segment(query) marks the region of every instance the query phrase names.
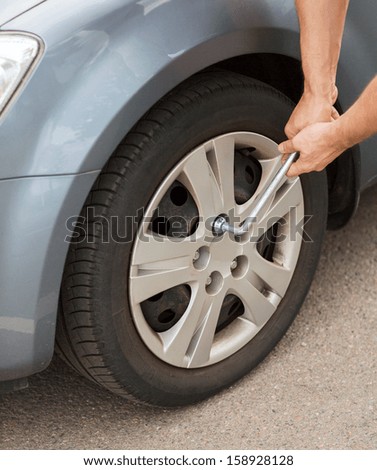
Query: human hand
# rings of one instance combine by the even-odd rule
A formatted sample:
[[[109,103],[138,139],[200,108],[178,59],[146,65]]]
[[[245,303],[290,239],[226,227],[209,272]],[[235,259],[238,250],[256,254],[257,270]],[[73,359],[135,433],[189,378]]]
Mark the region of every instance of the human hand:
[[[284,142],[279,145],[279,151],[283,154],[288,154],[296,151],[300,152],[300,157],[298,161],[292,165],[287,174],[288,177],[298,176],[303,173],[308,173],[314,171],[321,171],[338,156],[345,151],[347,147],[344,143],[341,132],[339,130],[338,121],[329,123],[318,123],[307,126],[290,140]]]
[[[333,105],[337,101],[338,91],[335,85],[329,96],[320,96],[305,92],[294,110],[285,128],[285,132],[288,138],[291,139],[303,129],[312,124],[319,122],[330,122],[340,117]]]

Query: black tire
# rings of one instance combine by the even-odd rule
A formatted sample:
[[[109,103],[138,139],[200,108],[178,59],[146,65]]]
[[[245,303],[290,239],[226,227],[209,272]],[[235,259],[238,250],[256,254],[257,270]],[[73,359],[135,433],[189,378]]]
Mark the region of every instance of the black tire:
[[[235,131],[250,131],[262,134],[277,142],[286,139],[283,130],[292,110],[292,103],[278,91],[257,81],[234,74],[220,71],[203,73],[192,78],[169,94],[144,116],[118,147],[98,178],[81,213],[89,232],[80,244],[72,243],[67,259],[61,290],[61,310],[59,316],[57,334],[58,351],[68,363],[85,376],[117,394],[159,406],[178,406],[196,402],[212,395],[243,377],[265,357],[282,337],[297,314],[309,289],[318,261],[327,218],[327,187],[324,172],[305,175],[301,178],[304,195],[305,213],[312,216],[304,229],[313,242],[302,244],[299,260],[288,291],[273,316],[257,335],[239,351],[221,362],[199,369],[181,369],[161,361],[145,346],[138,333],[131,317],[128,296],[128,266],[133,245],[131,241],[127,243],[100,243],[100,234],[104,229],[100,218],[137,216],[140,208],[147,205],[159,184],[177,163],[195,147],[217,135]],[[130,224],[127,232],[134,237],[137,227]],[[96,217],[87,216],[89,208],[94,208]]]

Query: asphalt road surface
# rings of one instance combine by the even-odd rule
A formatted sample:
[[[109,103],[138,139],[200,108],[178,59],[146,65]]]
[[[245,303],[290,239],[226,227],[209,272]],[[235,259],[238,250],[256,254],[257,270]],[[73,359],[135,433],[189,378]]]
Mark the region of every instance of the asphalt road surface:
[[[319,268],[310,293],[299,315],[288,333],[269,357],[256,369],[233,387],[211,399],[192,407],[171,410],[155,409],[133,404],[98,388],[79,376],[58,359],[54,359],[48,370],[30,379],[30,389],[0,397],[0,449],[377,449],[377,187],[364,192],[358,212],[346,228],[327,235]]]

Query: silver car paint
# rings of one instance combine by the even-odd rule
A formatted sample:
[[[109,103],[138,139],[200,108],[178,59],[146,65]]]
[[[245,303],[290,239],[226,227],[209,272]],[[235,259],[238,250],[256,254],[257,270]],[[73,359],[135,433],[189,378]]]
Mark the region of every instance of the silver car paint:
[[[52,356],[60,283],[67,249],[65,219],[78,213],[97,175],[122,138],[148,109],[166,93],[195,72],[227,58],[254,52],[277,53],[299,58],[298,26],[293,0],[107,0],[48,0],[2,26],[2,30],[23,30],[39,35],[46,44],[45,55],[24,90],[0,124],[1,159],[0,174],[0,212],[2,219],[0,234],[0,380],[9,380],[29,375],[45,368]],[[368,29],[362,21],[372,21],[367,12],[359,16],[362,4],[377,12],[372,1],[362,0],[351,5],[339,75],[341,103],[347,108],[373,74],[377,34],[372,27]],[[375,139],[362,146],[363,160],[361,183],[364,187],[377,175],[377,162],[372,151]],[[355,44],[360,44],[355,55]]]
[[[47,0],[1,0],[0,19],[0,25],[5,23],[18,16],[28,10],[34,7],[43,2]]]

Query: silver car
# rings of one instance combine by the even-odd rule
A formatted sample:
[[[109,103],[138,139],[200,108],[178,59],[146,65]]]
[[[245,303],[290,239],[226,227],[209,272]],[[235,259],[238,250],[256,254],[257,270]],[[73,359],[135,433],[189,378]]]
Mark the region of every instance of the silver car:
[[[192,403],[212,395],[245,375],[271,351],[295,318],[312,282],[326,228],[341,228],[355,211],[360,192],[377,178],[376,138],[348,151],[324,171],[284,180],[246,235],[216,234],[212,225],[221,216],[238,226],[245,220],[281,164],[276,145],[284,139],[284,127],[302,91],[298,24],[293,0],[30,0],[2,0],[0,11],[0,209],[0,389],[13,390],[27,385],[27,377],[48,367],[55,346],[59,355],[84,376],[120,395],[162,406],[174,406]],[[377,37],[374,21],[377,3],[371,0],[351,1],[339,71],[339,111],[348,108],[375,72]]]

